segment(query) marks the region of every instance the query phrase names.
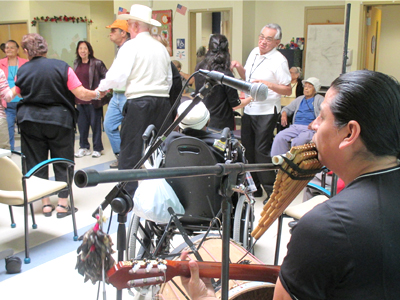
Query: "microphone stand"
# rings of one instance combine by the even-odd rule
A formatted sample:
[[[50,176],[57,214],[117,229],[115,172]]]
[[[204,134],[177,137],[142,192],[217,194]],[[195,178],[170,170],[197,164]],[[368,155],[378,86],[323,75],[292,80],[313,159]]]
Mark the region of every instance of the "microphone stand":
[[[237,175],[246,172],[258,172],[278,169],[281,167],[271,163],[253,164],[236,163],[230,164],[222,164],[220,163],[213,166],[183,167],[142,170],[144,169],[121,170],[110,172],[111,171],[83,170],[78,170],[75,175],[75,182],[78,187],[95,186],[99,183],[105,183],[123,181],[135,181],[147,179],[162,178],[174,178],[190,176],[197,176],[212,175],[221,177],[221,186],[220,191],[223,196],[222,210],[223,216],[223,247],[222,251],[223,255],[222,262],[221,278],[222,282],[222,300],[228,300],[229,268],[229,253],[230,231],[231,226],[230,213],[232,209],[231,197],[233,193],[233,188],[236,183]],[[118,240],[125,241],[126,237],[121,235],[122,230],[118,232],[117,240],[118,252],[118,259],[123,261],[123,251],[121,251],[126,245]],[[122,291],[117,289],[117,300],[122,299]],[[119,225],[125,229],[124,223]],[[126,222],[126,218],[121,220]]]
[[[221,180],[220,194],[223,196],[222,207],[222,268],[221,272],[222,292],[222,300],[228,300],[229,282],[229,246],[230,238],[232,202],[231,197],[234,192],[232,188],[235,186],[238,175],[244,172],[244,164],[228,169],[229,165],[219,164],[219,168],[212,170],[218,174],[224,175]],[[110,203],[114,212],[118,213],[118,224],[117,241],[118,261],[123,261],[124,254],[126,243],[126,231],[125,224],[127,220],[127,215],[132,209],[134,204],[132,198],[124,189],[128,181],[132,181],[139,180],[138,176],[134,179],[129,177],[120,182],[110,191],[101,204],[103,211]],[[137,176],[141,170],[138,170],[143,164],[176,127],[196,104],[200,102],[209,91],[217,84],[223,84],[215,81],[209,78],[192,101],[192,102],[185,110],[165,131],[162,135],[158,137],[154,143],[134,167],[135,170],[123,170],[117,171],[125,175],[129,172],[135,172]],[[75,182],[78,187],[97,185],[97,183],[90,183],[90,179],[84,176],[91,174],[96,177],[95,172],[86,172],[79,170],[75,176]],[[255,164],[259,167],[263,165],[259,171],[265,171],[265,167],[272,171],[280,168],[271,164]],[[175,177],[177,176],[152,177],[147,173],[154,170],[145,170],[146,174],[144,179],[157,178]],[[115,182],[118,176],[114,176],[116,172],[112,172],[114,175],[106,174],[115,179],[103,182]],[[122,300],[122,290],[117,290],[117,300]],[[100,212],[98,207],[92,215],[93,217]],[[173,169],[181,169],[179,168],[170,168]],[[206,175],[202,173],[198,175]]]
[[[132,197],[125,189],[127,181],[123,182],[119,182],[108,194],[100,205],[103,210],[109,205],[111,205],[113,211],[118,214],[117,246],[118,256],[118,261],[123,261],[124,253],[126,249],[126,228],[127,214],[132,210],[134,205]],[[195,97],[190,105],[185,110],[166,130],[155,142],[135,166],[134,169],[139,169],[143,164],[160,145],[166,138],[176,127],[195,105],[201,101],[204,97],[212,88],[215,85],[207,81]],[[122,300],[122,290],[117,290],[117,300]],[[92,216],[95,217],[99,212],[99,207],[93,212]]]

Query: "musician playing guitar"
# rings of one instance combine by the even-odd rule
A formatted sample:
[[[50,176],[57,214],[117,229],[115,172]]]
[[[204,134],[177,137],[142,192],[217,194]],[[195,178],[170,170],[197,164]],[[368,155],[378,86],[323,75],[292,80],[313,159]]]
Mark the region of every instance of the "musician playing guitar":
[[[275,289],[274,300],[301,299],[398,299],[400,292],[400,190],[399,186],[400,176],[399,158],[400,154],[400,84],[389,76],[376,72],[364,70],[343,74],[333,82],[321,106],[321,111],[312,128],[316,131],[313,140],[316,144],[320,162],[337,174],[347,185],[340,193],[316,207],[302,218],[293,229],[287,255],[284,259]],[[200,279],[196,262],[189,261],[191,279],[182,277],[185,288],[193,300],[216,299],[208,281]],[[185,253],[181,259],[187,258]]]

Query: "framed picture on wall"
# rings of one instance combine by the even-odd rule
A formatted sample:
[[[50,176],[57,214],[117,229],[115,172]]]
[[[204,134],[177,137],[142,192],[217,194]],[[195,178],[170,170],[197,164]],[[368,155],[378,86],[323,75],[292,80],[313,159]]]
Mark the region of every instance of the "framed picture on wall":
[[[160,27],[153,27],[152,30],[152,34],[159,34],[165,38],[166,38],[168,42],[171,49],[173,49],[172,40],[172,10],[153,10],[152,15],[153,19],[154,19],[158,21],[163,25]]]

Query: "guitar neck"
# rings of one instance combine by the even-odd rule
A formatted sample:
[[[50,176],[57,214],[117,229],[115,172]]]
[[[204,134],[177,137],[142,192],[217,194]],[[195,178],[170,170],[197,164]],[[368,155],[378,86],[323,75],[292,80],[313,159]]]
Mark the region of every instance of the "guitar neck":
[[[256,281],[268,282],[275,283],[279,275],[280,267],[278,266],[260,265],[252,264],[229,264],[229,279],[237,280]],[[213,278],[221,278],[221,270],[222,264],[218,262],[197,262],[199,266],[199,271],[200,277]],[[183,276],[190,277],[190,271],[188,267],[188,262],[182,260],[177,268],[180,270],[178,275]]]
[[[159,284],[166,282],[177,276],[181,276],[190,277],[190,270],[188,265],[188,261],[176,261],[164,260],[162,265],[166,268],[160,268],[160,264],[154,261],[142,262],[137,262],[133,263],[129,261],[123,261],[119,262],[107,272],[108,282],[118,289],[129,288],[128,280],[134,286],[141,286]],[[258,281],[275,283],[278,277],[280,267],[276,266],[249,264],[229,264],[229,278],[235,280]],[[221,270],[222,264],[219,262],[198,262],[200,277],[211,278],[221,278]],[[136,268],[133,273],[132,267]]]

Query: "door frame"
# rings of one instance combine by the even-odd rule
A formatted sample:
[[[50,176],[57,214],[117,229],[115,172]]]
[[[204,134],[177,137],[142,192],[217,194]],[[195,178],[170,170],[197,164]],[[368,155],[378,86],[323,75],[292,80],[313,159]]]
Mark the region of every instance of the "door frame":
[[[223,8],[219,8],[201,9],[189,9],[188,28],[188,44],[189,48],[188,55],[188,67],[189,73],[195,70],[196,64],[196,50],[197,52],[196,43],[196,28],[197,30],[196,15],[198,13],[202,13],[221,12],[225,12],[229,13],[229,19],[228,23],[229,31],[227,38],[231,46],[232,44],[232,25],[233,21],[232,19],[233,13],[233,9],[228,7]]]

